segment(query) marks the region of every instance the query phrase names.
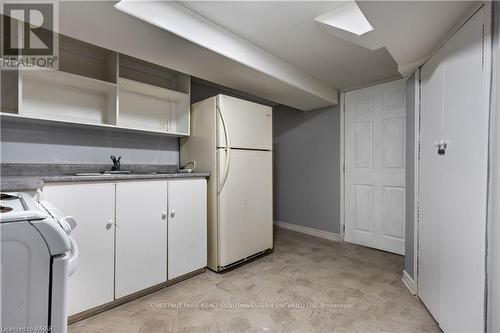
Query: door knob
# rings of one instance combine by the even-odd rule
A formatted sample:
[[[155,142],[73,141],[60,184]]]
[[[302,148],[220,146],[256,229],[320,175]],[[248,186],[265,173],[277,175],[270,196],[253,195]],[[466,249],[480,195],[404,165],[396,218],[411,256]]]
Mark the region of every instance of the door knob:
[[[112,222],[108,222],[105,226],[106,230],[110,230],[112,228],[113,224]]]
[[[166,220],[167,216],[167,213],[166,212],[162,212],[161,218],[163,219],[161,220]]]
[[[170,216],[171,218],[175,217],[176,212],[174,211],[176,210],[171,210],[170,212]]]
[[[445,155],[445,154],[447,147],[447,143],[445,141],[441,140],[439,142],[435,142],[434,146],[438,148],[437,149],[438,155]]]

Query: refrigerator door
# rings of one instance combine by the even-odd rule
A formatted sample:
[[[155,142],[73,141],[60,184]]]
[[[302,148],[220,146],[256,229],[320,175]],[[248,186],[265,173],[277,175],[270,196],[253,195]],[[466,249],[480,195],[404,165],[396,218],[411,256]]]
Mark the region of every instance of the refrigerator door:
[[[272,150],[272,108],[267,106],[262,105],[227,96],[223,95],[217,95],[217,147],[225,147],[249,149]]]
[[[227,176],[223,175],[225,168],[219,167],[219,186],[220,192],[218,196],[219,214],[219,266],[226,266],[265,250],[273,247],[272,172],[272,153],[268,151],[260,151],[229,149],[218,149],[217,153],[219,166],[224,166],[229,155],[229,166]]]

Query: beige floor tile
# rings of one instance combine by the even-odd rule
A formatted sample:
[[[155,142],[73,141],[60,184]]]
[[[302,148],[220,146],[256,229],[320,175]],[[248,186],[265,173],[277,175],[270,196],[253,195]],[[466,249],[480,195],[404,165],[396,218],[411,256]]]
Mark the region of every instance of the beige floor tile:
[[[403,257],[347,243],[334,242],[282,229],[275,229],[275,248],[273,253],[222,274],[209,271],[129,303],[74,324],[69,327],[69,333],[110,333],[223,332],[295,332],[299,333],[318,332],[399,332],[441,332],[436,323],[419,300],[410,294],[401,281]]]

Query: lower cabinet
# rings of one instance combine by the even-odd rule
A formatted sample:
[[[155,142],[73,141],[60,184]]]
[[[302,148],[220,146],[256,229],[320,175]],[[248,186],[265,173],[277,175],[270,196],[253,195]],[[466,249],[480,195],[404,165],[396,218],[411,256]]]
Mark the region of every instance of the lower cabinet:
[[[115,297],[119,298],[166,281],[167,277],[167,211],[168,207],[167,190],[167,181],[131,181],[116,184],[116,253],[115,284]]]
[[[77,269],[69,279],[68,293],[69,309],[68,313],[72,315],[97,306],[110,302],[114,300],[114,258],[115,254],[114,245],[115,195],[115,185],[107,183],[90,184],[81,184],[48,185],[43,188],[43,198],[52,204],[65,214],[73,216],[77,220],[78,226],[72,231],[72,236],[77,243],[80,255]]]
[[[178,277],[205,267],[207,263],[207,179],[197,179],[151,180],[135,180],[111,183],[48,184],[43,189],[42,197],[60,210],[63,214],[73,216],[78,224],[72,234],[79,248],[80,257],[77,269],[69,280],[69,314],[73,315]]]
[[[169,181],[168,192],[169,205],[168,228],[168,279],[172,279],[198,269],[206,267],[207,263],[207,183],[205,179],[195,179],[193,180],[177,180]]]

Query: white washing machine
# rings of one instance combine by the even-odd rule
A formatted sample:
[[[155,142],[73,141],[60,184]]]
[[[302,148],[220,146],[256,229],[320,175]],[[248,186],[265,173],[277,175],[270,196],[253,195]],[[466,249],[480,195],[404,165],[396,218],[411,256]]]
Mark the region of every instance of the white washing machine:
[[[63,217],[59,211],[46,202],[38,202],[29,195],[22,193],[1,193],[0,204],[1,268],[1,308],[0,331],[45,332],[63,333],[67,331],[67,284],[68,278],[76,268],[78,259],[78,247],[70,235],[77,223],[70,217]]]

